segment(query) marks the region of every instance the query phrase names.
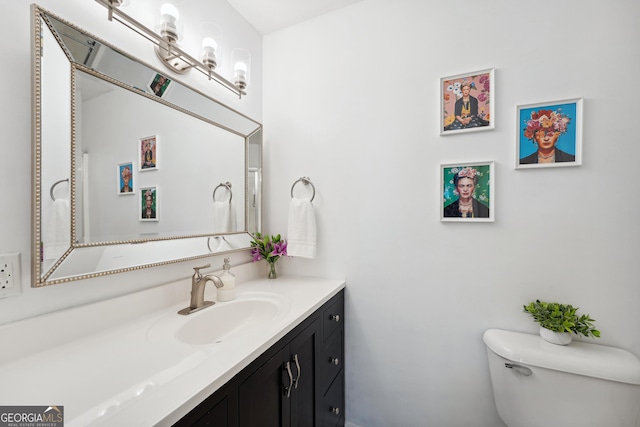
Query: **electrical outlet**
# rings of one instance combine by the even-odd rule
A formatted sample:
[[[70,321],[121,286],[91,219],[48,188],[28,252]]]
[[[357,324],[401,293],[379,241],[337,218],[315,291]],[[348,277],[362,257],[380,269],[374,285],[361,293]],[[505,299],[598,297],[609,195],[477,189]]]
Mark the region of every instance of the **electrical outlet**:
[[[0,254],[0,298],[16,295],[21,293],[20,268],[20,253],[9,253],[7,254]]]

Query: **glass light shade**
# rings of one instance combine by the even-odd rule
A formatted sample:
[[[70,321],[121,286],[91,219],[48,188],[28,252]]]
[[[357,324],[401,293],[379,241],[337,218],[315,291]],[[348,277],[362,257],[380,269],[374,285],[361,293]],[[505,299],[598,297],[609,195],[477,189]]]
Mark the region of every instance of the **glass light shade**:
[[[213,22],[206,21],[200,24],[198,32],[199,37],[202,39],[202,49],[201,53],[202,63],[211,70],[221,67],[222,61],[222,57],[220,47],[224,45],[223,32],[220,26]]]
[[[215,40],[209,37],[205,37],[202,41],[203,52],[202,55],[202,61],[204,65],[211,69],[215,69],[218,65],[218,61],[216,52],[217,48],[217,44]]]
[[[164,39],[170,42],[178,41],[181,37],[182,33],[179,22],[179,17],[180,15],[178,9],[173,5],[169,3],[161,5],[160,13],[161,17],[160,34]]]
[[[177,8],[173,5],[169,3],[168,3],[161,5],[161,12],[160,12],[163,19],[164,20],[171,23],[175,24],[176,22],[179,18],[179,12]]]
[[[233,83],[238,89],[243,90],[248,86],[249,82],[251,59],[251,53],[244,49],[236,48],[231,52],[231,60],[234,70],[234,76]]]
[[[217,49],[217,45],[216,41],[212,38],[208,37],[205,37],[202,41],[202,47],[205,49],[210,49],[214,51]]]

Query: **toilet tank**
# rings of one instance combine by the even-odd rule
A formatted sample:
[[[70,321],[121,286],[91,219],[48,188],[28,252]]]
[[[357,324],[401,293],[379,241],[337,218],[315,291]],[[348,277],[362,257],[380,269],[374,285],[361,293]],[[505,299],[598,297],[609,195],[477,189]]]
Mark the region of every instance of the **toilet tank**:
[[[633,354],[623,349],[577,341],[565,346],[548,343],[535,335],[496,329],[489,329],[482,336],[486,344],[492,385],[498,414],[508,427],[539,427],[546,426],[581,427],[640,427],[640,360]]]

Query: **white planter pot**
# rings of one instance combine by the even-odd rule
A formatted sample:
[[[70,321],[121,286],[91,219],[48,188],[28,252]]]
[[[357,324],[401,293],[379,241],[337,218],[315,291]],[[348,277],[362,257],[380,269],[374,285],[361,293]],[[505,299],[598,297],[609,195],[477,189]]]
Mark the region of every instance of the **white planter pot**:
[[[561,333],[549,330],[541,326],[539,333],[542,338],[543,339],[548,342],[559,345],[567,345],[572,342],[572,338],[571,333],[567,332],[563,332]]]

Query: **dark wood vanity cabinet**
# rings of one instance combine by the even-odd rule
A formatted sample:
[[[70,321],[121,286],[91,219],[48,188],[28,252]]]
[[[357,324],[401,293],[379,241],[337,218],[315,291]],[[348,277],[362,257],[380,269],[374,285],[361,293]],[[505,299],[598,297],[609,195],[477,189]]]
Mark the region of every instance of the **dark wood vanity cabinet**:
[[[319,329],[319,322],[317,318],[265,363],[246,377],[241,379],[239,386],[239,427],[276,427],[281,426],[300,427],[313,425],[315,404],[314,403],[316,377],[315,372],[317,357],[315,349],[318,341]]]
[[[175,426],[252,427],[335,427],[344,425],[344,291],[341,292],[326,303],[239,373],[231,380],[182,418]]]

